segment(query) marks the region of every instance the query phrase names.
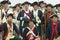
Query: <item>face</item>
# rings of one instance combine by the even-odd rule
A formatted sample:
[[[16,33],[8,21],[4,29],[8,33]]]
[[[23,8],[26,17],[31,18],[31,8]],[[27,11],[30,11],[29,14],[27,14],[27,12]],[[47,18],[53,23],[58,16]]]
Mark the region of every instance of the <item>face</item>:
[[[34,27],[34,23],[31,21],[30,20],[29,24],[28,24],[31,29]]]
[[[10,15],[7,19],[7,21],[12,22],[12,18],[13,19]]]
[[[25,4],[24,7],[26,9],[30,8],[29,7],[29,4]]]
[[[42,3],[40,5],[41,8],[45,8],[46,4]]]
[[[60,7],[57,7],[57,10],[60,11]]]
[[[37,7],[39,6],[35,5],[32,7],[36,10],[39,8]]]
[[[21,9],[18,5],[16,8],[17,12],[18,11]]]
[[[8,3],[7,3],[3,5],[4,8],[8,8]]]
[[[52,8],[51,7],[47,7],[47,11],[52,11]]]
[[[57,17],[53,17],[52,21],[53,19],[53,22],[57,22],[58,20],[58,18]]]

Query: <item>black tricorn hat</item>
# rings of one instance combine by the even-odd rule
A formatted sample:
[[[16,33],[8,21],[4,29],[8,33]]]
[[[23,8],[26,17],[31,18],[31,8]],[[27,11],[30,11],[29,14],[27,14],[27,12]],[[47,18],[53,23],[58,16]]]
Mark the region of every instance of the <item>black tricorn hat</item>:
[[[53,8],[52,4],[47,4],[46,7],[50,7]]]
[[[7,14],[7,19],[10,15],[13,19],[14,18],[13,15],[14,14]]]
[[[50,18],[57,17],[57,18],[59,17],[55,14],[54,14],[50,16]]]
[[[38,2],[34,2],[30,5],[32,6],[36,5],[39,6]]]
[[[60,4],[56,4],[55,7],[57,7],[55,8],[60,7]]]
[[[25,1],[22,5],[28,4],[28,5],[32,4],[27,1]]]
[[[30,22],[37,23],[33,20],[32,19],[28,20],[28,24]]]
[[[39,4],[43,3],[44,4],[45,4],[44,1],[40,1]]]
[[[0,4],[7,4],[5,3],[11,4],[11,2],[9,1],[4,1],[6,0],[2,1],[1,0]]]
[[[22,8],[21,4],[19,3],[17,4],[12,8],[16,8],[17,6],[21,8]]]

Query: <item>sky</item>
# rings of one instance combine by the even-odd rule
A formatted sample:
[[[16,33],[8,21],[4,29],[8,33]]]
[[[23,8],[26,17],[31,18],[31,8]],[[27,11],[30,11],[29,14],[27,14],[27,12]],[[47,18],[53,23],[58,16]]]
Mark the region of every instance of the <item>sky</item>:
[[[11,6],[13,6],[18,3],[22,3],[26,1],[30,1],[28,2],[33,3],[35,1],[40,2],[38,1],[43,1],[47,3],[47,4],[51,3],[52,5],[59,4],[60,2],[60,0],[8,0],[11,2]],[[0,2],[2,1],[4,0],[0,0]]]

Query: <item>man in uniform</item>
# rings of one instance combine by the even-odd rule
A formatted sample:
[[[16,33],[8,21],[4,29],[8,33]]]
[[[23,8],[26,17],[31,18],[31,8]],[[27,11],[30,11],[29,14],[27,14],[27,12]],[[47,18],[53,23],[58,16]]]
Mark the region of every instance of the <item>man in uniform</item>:
[[[58,16],[55,14],[54,14],[50,17],[52,18],[52,22],[48,23],[46,30],[46,40],[52,40],[56,39],[55,40],[60,38],[57,37],[60,37],[59,34],[60,36],[60,22],[58,20]]]
[[[38,29],[39,33],[41,28],[41,24],[42,14],[42,10],[41,12],[38,8],[38,2],[34,2],[32,5],[34,9],[32,11],[32,19],[35,23],[35,25]],[[40,36],[40,35],[39,34],[39,36]]]
[[[34,2],[32,5],[34,9],[32,11],[32,21],[33,19],[36,23],[35,22],[36,26],[40,26],[38,25],[41,23],[42,13],[43,12],[38,9],[38,2]]]
[[[19,30],[20,21],[18,20],[17,19],[18,15],[21,11],[22,8],[20,3],[16,4],[13,8],[15,9],[13,13],[14,18],[13,21],[16,25]]]
[[[22,35],[22,32],[27,25],[28,24],[27,21],[32,18],[31,16],[31,12],[29,11],[29,7],[30,3],[26,1],[27,2],[25,2],[22,4],[24,9],[19,13],[17,19],[20,20],[20,26],[19,30],[20,28],[20,32]]]
[[[55,15],[56,13],[59,18],[59,22],[60,20],[60,4],[56,4],[55,8],[56,7]]]
[[[40,30],[40,33],[39,32],[37,28],[37,27],[34,26],[34,22],[31,20],[29,20],[28,23],[28,27],[25,28],[23,32],[23,40],[42,40],[41,32],[41,28]],[[38,35],[40,34],[40,36]]]
[[[3,36],[2,36],[3,37],[2,40],[10,40],[11,39],[11,40],[16,40],[16,39],[19,40],[19,38],[18,37],[21,37],[21,36],[15,24],[12,22],[12,19],[13,19],[13,14],[9,14],[7,15],[6,22],[3,23],[1,27],[2,27],[2,31],[3,31]],[[16,34],[14,34],[14,30],[15,30],[15,32],[17,33],[17,36],[15,37]],[[18,37],[17,36],[18,36]]]
[[[11,2],[7,0],[5,0],[1,2],[2,6],[3,6],[2,13],[2,21],[3,23],[6,22],[6,18],[7,14],[12,13],[13,15],[13,12],[11,8],[9,8],[9,4],[11,4]]]

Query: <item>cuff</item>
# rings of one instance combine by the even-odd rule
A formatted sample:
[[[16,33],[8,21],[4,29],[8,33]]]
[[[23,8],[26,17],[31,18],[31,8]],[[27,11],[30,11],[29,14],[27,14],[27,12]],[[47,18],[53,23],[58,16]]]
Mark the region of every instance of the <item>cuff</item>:
[[[20,20],[24,19],[22,18],[24,17],[20,17]]]

